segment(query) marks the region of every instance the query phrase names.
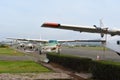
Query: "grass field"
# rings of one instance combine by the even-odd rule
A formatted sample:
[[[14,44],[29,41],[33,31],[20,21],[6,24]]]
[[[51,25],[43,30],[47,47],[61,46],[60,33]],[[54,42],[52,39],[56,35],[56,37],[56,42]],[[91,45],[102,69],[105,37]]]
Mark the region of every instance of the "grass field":
[[[52,72],[52,71],[44,67],[43,66],[32,61],[0,61],[0,73],[35,73],[48,72]]]
[[[15,56],[24,56],[25,54],[21,52],[19,52],[9,48],[0,48],[0,55],[4,55]]]
[[[82,47],[80,48],[88,49],[97,50],[101,50],[106,49],[106,50],[108,49],[104,47],[100,47],[98,46],[96,47]]]
[[[97,47],[91,47],[87,46],[89,47],[71,47],[73,48],[77,48],[84,49],[97,50],[102,50],[104,49],[109,50],[107,48],[103,47],[95,46]]]

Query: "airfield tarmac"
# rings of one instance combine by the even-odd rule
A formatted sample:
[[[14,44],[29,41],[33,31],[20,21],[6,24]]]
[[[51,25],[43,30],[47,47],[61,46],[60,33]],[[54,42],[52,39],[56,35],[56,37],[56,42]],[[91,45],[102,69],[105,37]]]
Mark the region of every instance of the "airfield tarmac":
[[[107,48],[104,52],[103,49],[94,49],[94,46],[92,49],[88,47],[87,48],[85,47],[71,47],[73,48],[67,47],[62,47],[61,52],[61,54],[67,54],[76,56],[85,57],[91,58],[95,60],[97,59],[97,56],[99,56],[99,59],[102,60],[116,61],[120,62],[120,56],[116,53],[108,49]]]

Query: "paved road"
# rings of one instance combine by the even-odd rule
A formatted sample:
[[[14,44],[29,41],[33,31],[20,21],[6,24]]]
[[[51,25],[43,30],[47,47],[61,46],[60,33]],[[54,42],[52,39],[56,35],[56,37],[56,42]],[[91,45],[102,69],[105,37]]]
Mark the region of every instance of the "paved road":
[[[120,61],[120,56],[118,55],[114,52],[110,50],[106,50],[105,53],[103,50],[99,50],[87,48],[82,48],[84,47],[80,48],[82,47],[74,48],[62,47],[61,55],[62,54],[68,54],[78,56],[84,57],[88,57],[93,59],[97,59],[97,55],[98,57],[99,55],[100,59],[105,60],[116,61]]]
[[[0,58],[0,60],[4,60],[15,61],[13,60],[18,61],[23,61],[28,60],[35,61],[37,59],[35,58],[30,56],[24,55],[26,56],[5,56],[1,55]]]
[[[62,47],[61,55],[62,54],[67,54],[83,57],[88,57],[93,59],[97,59],[97,55],[98,57],[99,55],[100,59],[105,60],[115,61],[119,61],[120,63],[120,56],[118,55],[114,52],[110,50],[106,50],[105,52],[101,49],[97,49],[91,48],[93,49],[89,48],[79,47],[74,48]],[[0,56],[0,60],[6,60],[4,59],[11,60],[36,60],[34,61],[38,60],[43,61],[45,59],[45,55],[39,55],[39,54],[35,52],[31,52],[34,54],[32,54],[28,52],[29,53],[25,55],[27,56]],[[25,51],[19,50],[23,52]],[[26,54],[26,51],[25,52]]]

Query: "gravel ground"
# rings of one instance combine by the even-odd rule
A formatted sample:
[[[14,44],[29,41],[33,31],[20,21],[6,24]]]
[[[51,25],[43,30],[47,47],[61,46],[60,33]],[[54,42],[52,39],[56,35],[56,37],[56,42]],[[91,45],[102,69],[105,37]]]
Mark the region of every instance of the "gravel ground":
[[[19,73],[13,74],[7,73],[4,73],[0,74],[0,80],[44,80],[57,79],[70,79],[70,76],[65,74],[66,73]]]

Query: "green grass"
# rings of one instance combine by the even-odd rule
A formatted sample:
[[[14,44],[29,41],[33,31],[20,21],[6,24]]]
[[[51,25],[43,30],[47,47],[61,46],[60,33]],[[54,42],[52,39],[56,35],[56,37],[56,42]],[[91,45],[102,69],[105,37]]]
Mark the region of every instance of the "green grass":
[[[95,46],[97,47],[91,47],[87,46],[89,47],[74,47],[72,48],[79,49],[77,48],[83,49],[96,50],[103,50],[105,48],[103,47]],[[108,50],[106,47],[105,50]]]
[[[52,71],[44,67],[43,66],[32,61],[0,61],[0,73],[34,73],[32,72],[36,73],[47,72],[52,72]]]
[[[9,48],[0,48],[0,55],[4,55],[15,56],[24,56],[25,54],[21,52],[19,52]]]
[[[105,47],[82,47],[82,48],[95,50],[103,50],[104,48]],[[104,49],[108,50],[107,49],[107,48]]]

